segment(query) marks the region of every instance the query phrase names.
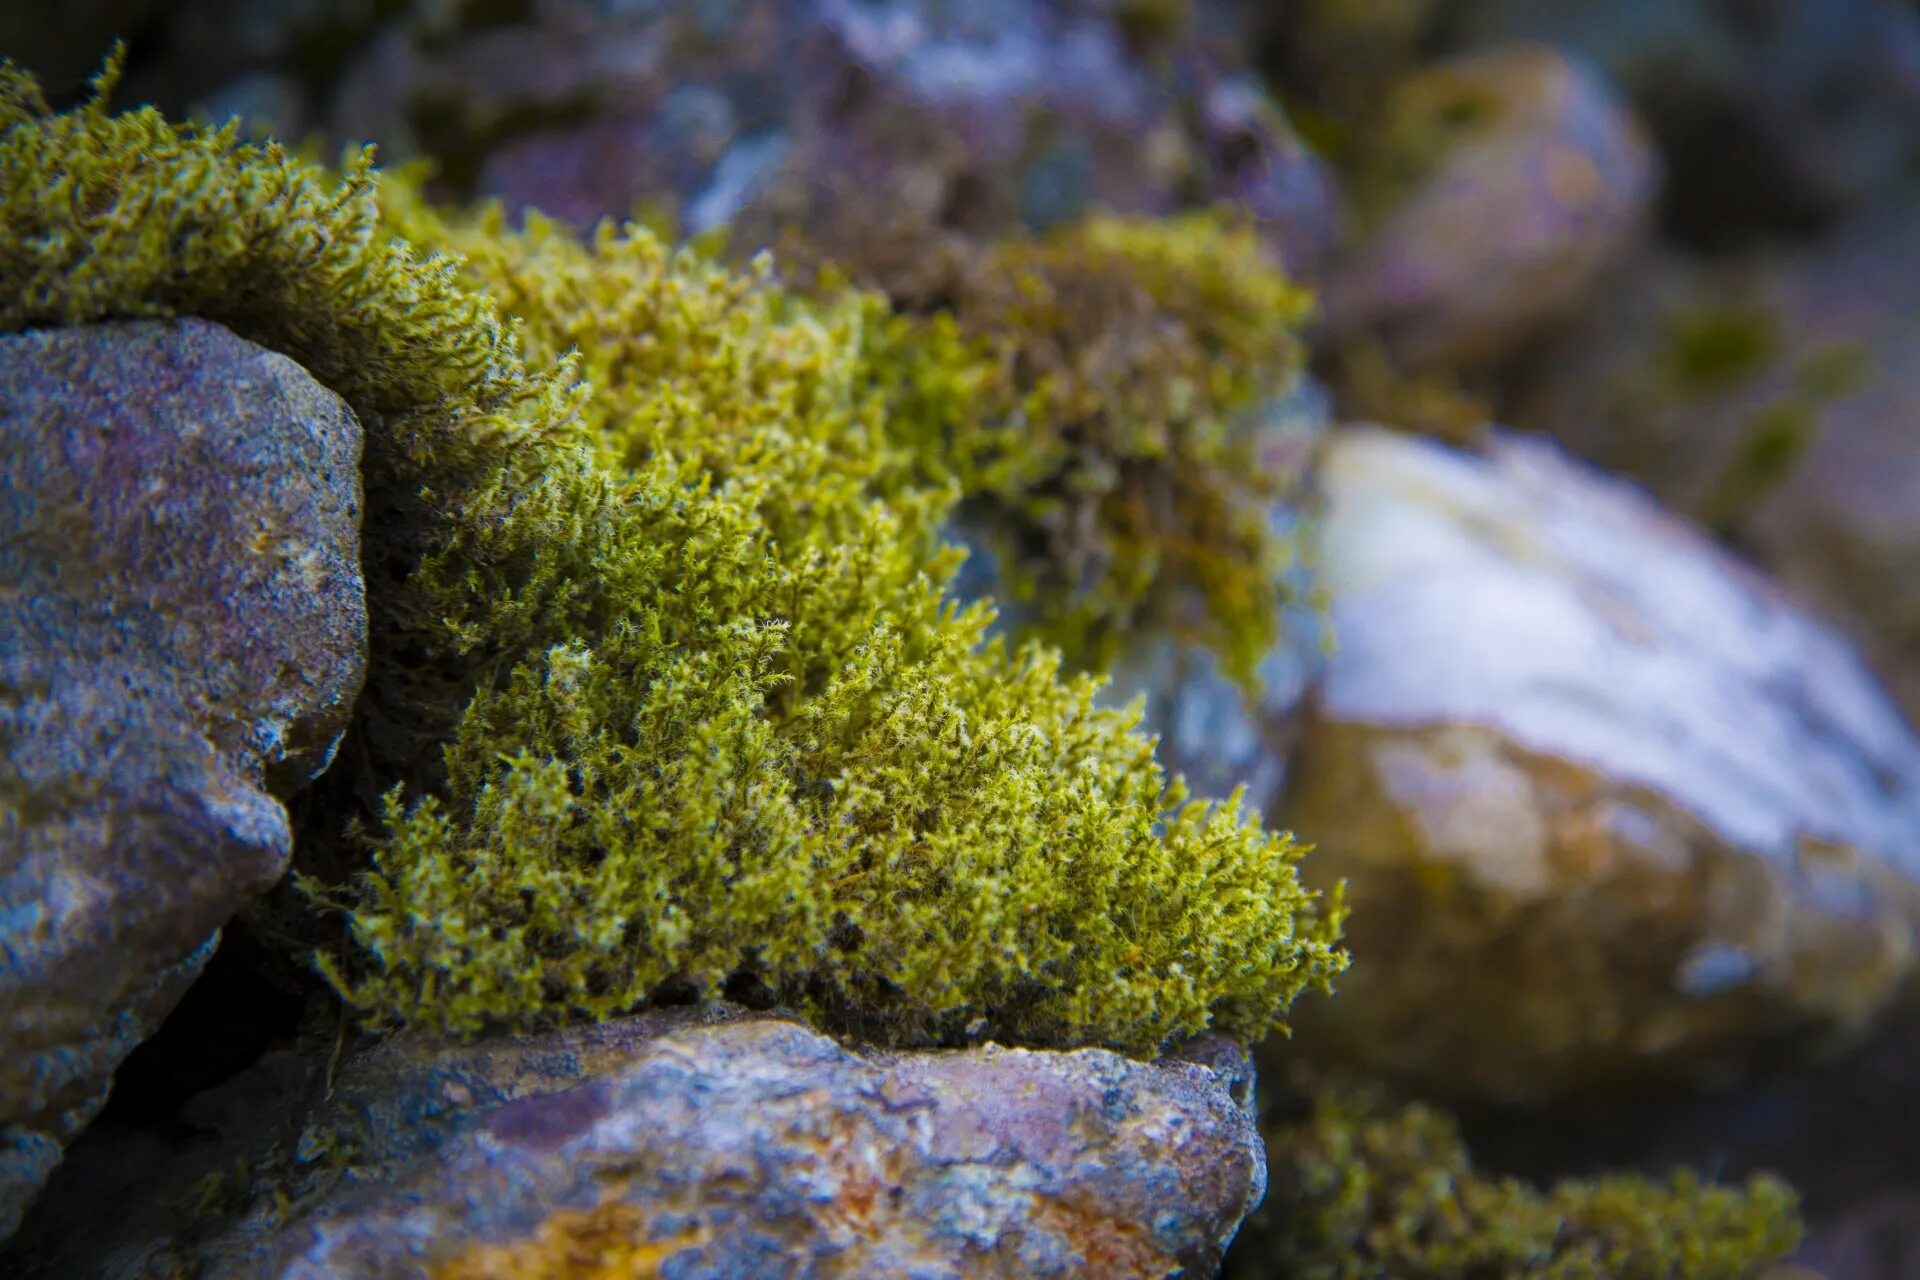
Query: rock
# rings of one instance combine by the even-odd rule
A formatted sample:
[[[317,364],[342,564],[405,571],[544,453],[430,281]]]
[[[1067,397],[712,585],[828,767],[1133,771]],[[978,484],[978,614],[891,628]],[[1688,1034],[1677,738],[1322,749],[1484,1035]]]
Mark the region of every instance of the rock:
[[[904,1054],[856,1053],[792,1021],[667,1010],[578,1030],[471,1044],[385,1041],[343,1067],[327,1107],[302,1141],[305,1183],[282,1216],[263,1208],[200,1251],[210,1278],[560,1276],[562,1259],[624,1275],[1147,1276],[1211,1273],[1241,1218],[1264,1194],[1265,1163],[1248,1106],[1251,1083],[1244,1052],[1203,1041],[1193,1061],[1137,1062],[1104,1051],[1040,1052],[997,1048]],[[161,1256],[131,1250],[127,1274]]]
[[[1527,1101],[1628,1084],[1734,1078],[1764,1050],[1817,1047],[1859,1033],[1897,996],[1913,965],[1920,850],[1920,743],[1848,645],[1767,581],[1629,487],[1576,466],[1545,444],[1497,437],[1484,457],[1366,427],[1338,433],[1322,459],[1327,512],[1320,557],[1339,647],[1311,701],[1281,819],[1316,838],[1313,874],[1349,880],[1353,966],[1336,1001],[1301,1013],[1302,1040],[1455,1097]]]
[[[1842,228],[1828,241],[1794,255],[1710,265],[1670,254],[1651,256],[1623,277],[1601,308],[1540,366],[1514,411],[1521,424],[1550,432],[1583,456],[1639,479],[1663,498],[1725,533],[1795,589],[1845,625],[1913,718],[1920,710],[1920,473],[1920,371],[1910,356],[1920,323],[1920,289],[1910,265],[1920,260],[1920,239],[1911,205],[1898,205]]]
[[[1144,712],[1142,728],[1157,739],[1157,756],[1163,766],[1186,777],[1197,795],[1221,797],[1242,787],[1248,812],[1269,813],[1281,796],[1305,690],[1325,660],[1329,631],[1319,605],[1311,547],[1316,504],[1308,482],[1316,451],[1332,427],[1331,397],[1315,379],[1302,373],[1288,392],[1252,418],[1261,466],[1271,474],[1300,478],[1268,512],[1268,520],[1285,543],[1301,551],[1283,570],[1286,589],[1279,643],[1258,664],[1255,689],[1244,688],[1224,673],[1214,652],[1183,637],[1137,629],[1116,659],[1100,698],[1110,706],[1124,706],[1140,698]],[[991,574],[975,571],[967,597],[1004,596]],[[1003,607],[1003,615],[1019,620],[1017,612]]]
[[[122,323],[0,337],[0,827],[0,1238],[9,1233],[66,1142],[101,1106],[116,1064],[155,1027],[205,961],[225,920],[281,876],[291,849],[288,819],[278,799],[326,767],[363,677],[366,621],[358,559],[360,428],[348,408],[292,363],[203,321]]]
[[[1727,3],[1723,0],[1461,0],[1447,16],[1452,41],[1469,46],[1523,39],[1545,40],[1592,60],[1628,91],[1661,145],[1671,185],[1662,221],[1685,243],[1723,248],[1756,236],[1806,232],[1902,182],[1911,171],[1912,136],[1920,120],[1920,16],[1899,0],[1767,0],[1763,3]]]
[[[1326,283],[1328,324],[1337,336],[1372,331],[1409,368],[1483,367],[1511,354],[1541,327],[1573,313],[1636,236],[1659,185],[1655,157],[1621,100],[1597,71],[1542,44],[1486,51],[1424,71],[1399,88],[1370,165],[1383,172],[1374,182],[1375,223]]]
[[[1251,211],[1296,268],[1310,264],[1333,236],[1335,211],[1329,181],[1255,80],[1175,31],[1159,38],[1150,57],[1107,8],[1039,0],[996,0],[963,6],[914,0],[855,5],[836,0],[762,0],[736,5],[613,5],[556,0],[521,22],[430,33],[397,21],[357,57],[331,94],[333,136],[377,139],[390,155],[424,152],[442,160],[449,175],[518,209],[531,206],[581,226],[630,215],[638,202],[673,215],[690,232],[730,223],[749,250],[794,224],[814,233],[854,213],[990,234],[1063,222],[1098,208],[1153,214],[1219,199]]]
[[[1736,535],[1753,554],[1797,591],[1842,619],[1899,696],[1909,718],[1920,722],[1920,429],[1920,367],[1912,357],[1920,330],[1920,233],[1909,206],[1891,209],[1785,276],[1780,314],[1788,318],[1782,365],[1772,372],[1760,418],[1759,445],[1792,431],[1778,483],[1755,494],[1749,511],[1734,513]],[[1742,442],[1751,450],[1757,435],[1749,429]]]

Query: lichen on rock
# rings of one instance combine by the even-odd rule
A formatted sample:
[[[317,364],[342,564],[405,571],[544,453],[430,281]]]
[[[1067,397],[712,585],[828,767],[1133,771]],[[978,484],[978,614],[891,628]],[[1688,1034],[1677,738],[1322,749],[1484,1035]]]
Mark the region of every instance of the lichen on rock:
[[[98,101],[51,116],[18,71],[0,85],[0,330],[151,313],[208,317],[306,364],[368,423],[366,560],[374,646],[349,758],[349,794],[385,794],[352,883],[316,890],[348,912],[357,946],[324,964],[348,998],[376,1021],[463,1030],[606,1016],[645,1001],[665,985],[711,994],[739,982],[885,1041],[941,1041],[977,1036],[1146,1050],[1210,1026],[1241,1038],[1262,1034],[1300,991],[1324,986],[1343,958],[1337,900],[1318,901],[1298,881],[1299,848],[1233,804],[1195,803],[1155,763],[1131,716],[1094,706],[1095,682],[1061,677],[1058,656],[984,640],[986,607],[955,608],[941,594],[955,555],[939,541],[952,488],[918,484],[887,431],[862,326],[875,314],[872,299],[804,300],[631,228],[584,245],[537,219],[516,233],[494,222],[433,242],[435,219],[411,216],[426,249],[452,245],[472,255],[465,266],[394,236],[364,157],[338,182],[272,147]]]

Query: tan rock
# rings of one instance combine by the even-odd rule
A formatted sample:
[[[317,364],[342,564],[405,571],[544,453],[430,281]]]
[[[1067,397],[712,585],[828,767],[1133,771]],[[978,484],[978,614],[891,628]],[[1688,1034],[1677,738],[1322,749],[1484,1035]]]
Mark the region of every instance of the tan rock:
[[[1354,965],[1336,1000],[1302,1013],[1304,1039],[1447,1093],[1515,1100],[1659,1079],[1724,1080],[1774,1044],[1815,1045],[1860,1031],[1897,996],[1913,964],[1920,869],[1920,744],[1846,642],[1764,579],[1626,485],[1585,470],[1542,444],[1498,437],[1483,457],[1367,427],[1339,432],[1324,454],[1323,566],[1339,648],[1312,699],[1281,816],[1320,845],[1310,871],[1350,881]]]

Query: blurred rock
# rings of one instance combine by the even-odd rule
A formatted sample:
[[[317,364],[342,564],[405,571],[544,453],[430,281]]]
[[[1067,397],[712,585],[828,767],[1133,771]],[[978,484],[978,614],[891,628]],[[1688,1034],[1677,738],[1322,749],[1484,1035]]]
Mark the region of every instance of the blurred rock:
[[[1605,304],[1545,362],[1514,408],[1516,421],[1551,432],[1585,457],[1624,472],[1728,536],[1848,628],[1912,717],[1920,717],[1920,419],[1920,276],[1908,267],[1920,259],[1920,222],[1908,204],[1842,227],[1828,242],[1803,253],[1728,264],[1702,264],[1669,254],[1650,258],[1624,277]]]
[[[103,1104],[114,1068],[169,1010],[210,954],[219,929],[238,908],[280,878],[291,850],[287,817],[278,800],[327,766],[363,676],[366,619],[358,560],[360,427],[346,406],[292,363],[207,322],[155,320],[0,337],[0,764],[0,1237],[9,1233],[66,1142]]]
[[[200,1253],[209,1277],[457,1277],[561,1275],[562,1262],[624,1275],[1143,1276],[1211,1273],[1240,1220],[1264,1194],[1265,1164],[1248,1106],[1250,1071],[1241,1052],[1203,1042],[1202,1060],[1144,1064],[1092,1049],[1063,1054],[1002,1049],[860,1056],[795,1023],[771,1018],[711,1018],[680,1009],[542,1036],[461,1045],[397,1041],[380,1043],[342,1070],[327,1108],[302,1141],[308,1182],[282,1216],[265,1207]],[[164,1256],[135,1250],[120,1255],[127,1276]]]
[[[1337,434],[1322,460],[1327,505],[1320,556],[1339,648],[1312,702],[1281,819],[1319,844],[1309,872],[1350,881],[1352,968],[1337,1000],[1301,1013],[1304,1041],[1454,1097],[1528,1101],[1628,1084],[1733,1080],[1764,1050],[1817,1048],[1861,1033],[1895,998],[1913,965],[1920,865],[1920,744],[1849,646],[1755,573],[1627,486],[1580,468],[1546,445],[1496,437],[1484,457],[1365,427]]]
[[[1466,1117],[1471,1146],[1488,1163],[1532,1181],[1584,1175],[1598,1167],[1660,1171],[1683,1164],[1735,1181],[1761,1171],[1775,1172],[1790,1182],[1802,1200],[1807,1235],[1792,1260],[1759,1280],[1909,1280],[1920,1251],[1920,1147],[1906,1118],[1914,1073],[1920,1068],[1920,1028],[1909,1010],[1860,1051],[1816,1066],[1774,1071],[1735,1091],[1705,1095],[1573,1099],[1544,1111],[1479,1113]]]
[[[848,209],[983,234],[1056,224],[1100,208],[1154,214],[1224,200],[1251,211],[1296,269],[1310,265],[1333,236],[1334,198],[1325,175],[1251,76],[1239,73],[1175,25],[1145,38],[1118,6],[1069,0],[996,0],[963,6],[920,0],[865,5],[838,0],[758,0],[736,5],[605,5],[582,0],[548,0],[522,21],[422,33],[418,15],[389,23],[333,89],[328,130],[338,138],[379,140],[390,156],[433,155],[451,182],[583,225],[646,207],[675,216],[689,232],[732,222],[750,248],[787,226],[817,233]]]
[[[1760,234],[1803,232],[1861,203],[1911,172],[1920,122],[1920,15],[1901,0],[1461,0],[1447,16],[1447,36],[1457,47],[1536,38],[1590,58],[1626,88],[1658,139],[1670,175],[1665,225],[1687,243],[1720,248]]]
[[[1413,369],[1483,367],[1513,353],[1544,326],[1571,315],[1636,236],[1658,187],[1658,166],[1639,128],[1606,81],[1586,65],[1539,44],[1495,49],[1428,69],[1400,86],[1363,161],[1358,199],[1371,206],[1372,226],[1327,282],[1324,303],[1334,335],[1378,334],[1402,364]]]

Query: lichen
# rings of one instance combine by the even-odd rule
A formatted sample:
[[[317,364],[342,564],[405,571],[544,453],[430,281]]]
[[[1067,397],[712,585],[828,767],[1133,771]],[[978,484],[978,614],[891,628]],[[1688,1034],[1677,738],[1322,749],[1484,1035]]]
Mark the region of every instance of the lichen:
[[[1796,1196],[1779,1180],[1759,1175],[1738,1188],[1714,1185],[1685,1170],[1657,1179],[1627,1174],[1561,1182],[1546,1188],[1476,1170],[1451,1117],[1425,1104],[1396,1105],[1366,1087],[1315,1084],[1301,1114],[1282,1115],[1266,1131],[1270,1168],[1270,1194],[1236,1256],[1236,1275],[1286,1277],[1290,1280],[1725,1280],[1739,1280],[1795,1248],[1800,1235]]]
[[[890,378],[896,434],[936,482],[952,483],[965,497],[961,515],[992,549],[1004,583],[1037,634],[1089,670],[1107,667],[1123,639],[1156,630],[1214,650],[1229,673],[1244,682],[1275,644],[1277,621],[1297,588],[1299,548],[1272,516],[1275,504],[1299,500],[1299,473],[1262,455],[1261,415],[1287,393],[1301,366],[1298,331],[1310,312],[1310,297],[1273,263],[1252,228],[1216,211],[1158,220],[1096,216],[1037,237],[1019,235],[984,244],[922,226],[869,226],[851,211],[838,227],[790,250],[828,261],[889,296],[900,316],[881,336],[874,363]]]
[[[1297,845],[1226,804],[1198,803],[1162,775],[1132,713],[1096,708],[1093,680],[1063,677],[1054,651],[985,641],[987,607],[956,608],[942,593],[957,556],[938,538],[957,486],[924,482],[925,464],[887,420],[896,380],[873,361],[881,303],[852,294],[805,300],[630,228],[581,243],[541,219],[512,232],[495,216],[446,221],[403,199],[383,217],[369,160],[353,157],[339,181],[273,147],[102,105],[50,116],[20,72],[0,71],[0,331],[134,315],[199,314],[298,360],[352,404],[367,428],[365,562],[373,636],[368,682],[331,796],[380,795],[357,875],[314,891],[347,914],[354,946],[321,962],[333,983],[375,1023],[464,1031],[612,1015],[661,992],[756,987],[835,1026],[902,1043],[992,1037],[1145,1051],[1206,1027],[1254,1038],[1344,963],[1335,943],[1341,909],[1300,887]]]

